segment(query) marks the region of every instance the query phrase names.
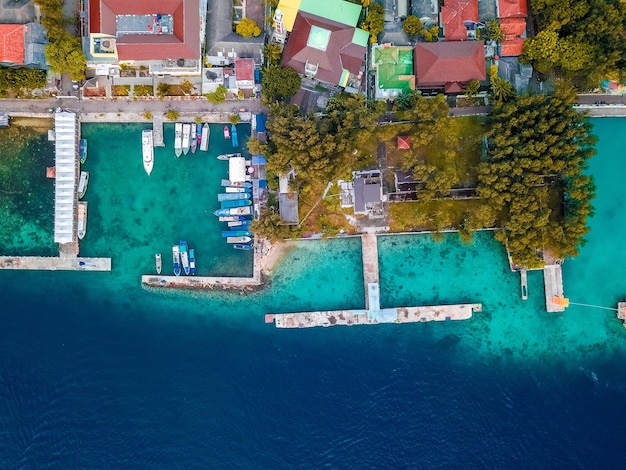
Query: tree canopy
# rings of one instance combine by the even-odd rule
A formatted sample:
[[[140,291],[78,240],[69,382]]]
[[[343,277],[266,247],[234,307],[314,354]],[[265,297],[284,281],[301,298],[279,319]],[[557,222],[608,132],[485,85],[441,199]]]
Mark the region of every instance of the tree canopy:
[[[301,77],[295,70],[289,67],[283,67],[275,65],[271,65],[264,68],[262,76],[262,89],[265,100],[270,103],[279,100],[293,96],[300,88],[301,82]]]
[[[420,19],[414,15],[410,15],[403,21],[403,30],[408,36],[413,37],[420,35],[423,31],[424,27]]]
[[[366,31],[368,31],[370,35],[370,42],[373,44],[377,42],[377,38],[380,33],[384,30],[384,9],[379,3],[373,3],[369,6],[367,14],[360,27]]]
[[[262,31],[255,21],[249,18],[244,18],[236,25],[236,33],[244,37],[248,38],[252,37],[256,37],[260,35]]]
[[[45,72],[41,70],[26,68],[0,67],[0,93],[4,93],[9,90],[18,91],[22,89],[33,89],[45,86],[46,80]]]
[[[536,267],[543,263],[537,252],[548,248],[559,258],[576,255],[587,231],[586,218],[593,213],[590,201],[594,196],[594,186],[590,177],[583,174],[588,160],[594,153],[593,145],[595,141],[586,117],[572,107],[575,97],[574,90],[560,86],[553,95],[517,96],[507,103],[496,102],[487,120],[488,158],[478,166],[478,194],[498,213],[503,232],[496,236],[502,241],[506,242],[515,262],[521,266]]]
[[[55,40],[50,42],[46,47],[46,57],[50,66],[51,71],[57,73],[67,72],[72,80],[79,80],[83,78],[86,65],[86,58],[81,48],[80,39],[65,33]]]

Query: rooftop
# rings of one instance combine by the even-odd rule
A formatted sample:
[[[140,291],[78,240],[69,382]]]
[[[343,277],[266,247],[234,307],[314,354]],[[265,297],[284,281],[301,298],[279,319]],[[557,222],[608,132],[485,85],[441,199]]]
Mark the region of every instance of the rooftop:
[[[469,26],[472,30],[475,23],[478,22],[478,0],[445,0],[444,4],[441,8],[441,15],[445,39],[451,41],[462,41],[468,39],[467,31]]]
[[[460,42],[418,43],[415,47],[415,73],[417,78],[416,87],[440,87],[445,86],[448,91],[460,91],[461,85],[473,80],[483,81],[486,77],[485,68],[484,43],[480,41],[464,41]]]
[[[498,18],[524,17],[528,16],[528,0],[498,0]]]
[[[319,17],[331,20],[338,23],[350,26],[356,26],[362,9],[360,5],[342,0],[281,0],[278,5],[278,8],[283,15],[283,25],[287,31],[292,31],[295,23],[298,12],[309,13]]]
[[[396,46],[382,45],[373,47],[373,67],[376,71],[376,98],[381,99],[399,95],[403,92],[415,89],[415,78],[413,68],[413,49],[409,46]]]
[[[0,63],[24,64],[25,55],[24,40],[24,25],[20,24],[0,24]]]

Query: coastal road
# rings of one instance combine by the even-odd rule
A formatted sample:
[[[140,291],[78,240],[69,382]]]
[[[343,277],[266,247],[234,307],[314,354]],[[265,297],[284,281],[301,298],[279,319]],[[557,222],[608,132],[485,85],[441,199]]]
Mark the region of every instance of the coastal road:
[[[0,111],[6,111],[10,113],[46,113],[59,107],[80,113],[139,113],[150,112],[154,113],[167,112],[170,108],[181,113],[231,113],[238,112],[242,108],[253,113],[268,112],[262,106],[259,99],[228,101],[217,104],[211,103],[202,98],[181,100],[177,99],[154,99],[133,101],[133,99],[101,100],[80,99],[73,97],[58,97],[45,99],[0,99]]]

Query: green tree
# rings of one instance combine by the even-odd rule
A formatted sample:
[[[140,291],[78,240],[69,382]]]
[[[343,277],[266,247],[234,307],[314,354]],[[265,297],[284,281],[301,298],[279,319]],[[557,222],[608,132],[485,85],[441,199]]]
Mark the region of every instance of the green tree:
[[[487,35],[490,40],[494,41],[499,43],[503,41],[504,37],[504,33],[501,28],[498,19],[491,19],[486,23],[487,29]]]
[[[227,89],[224,85],[219,85],[215,91],[213,92],[208,93],[205,95],[208,101],[215,103],[220,103],[224,102],[227,95],[228,90]]]
[[[80,40],[66,33],[46,46],[46,57],[50,66],[50,70],[55,73],[60,73],[67,72],[72,80],[81,80],[84,76],[86,65],[86,58],[81,48]]]
[[[170,90],[170,85],[164,82],[159,82],[157,85],[157,96],[161,98],[168,95],[168,94]]]
[[[301,84],[301,77],[295,70],[289,67],[269,66],[264,69],[262,80],[262,89],[264,98],[268,102],[272,102],[293,96],[300,88]]]
[[[265,58],[267,66],[278,65],[280,61],[282,52],[281,47],[275,43],[271,43],[267,45],[263,48]]]
[[[236,25],[236,33],[244,37],[248,38],[252,37],[256,37],[260,35],[262,31],[255,21],[249,18],[244,18]]]
[[[464,92],[467,97],[471,99],[475,97],[478,93],[480,89],[480,82],[477,80],[471,80],[467,85],[465,88]]]
[[[439,27],[436,25],[434,25],[427,29],[424,29],[421,34],[425,41],[428,42],[434,42],[438,41],[439,31]]]
[[[173,121],[177,121],[179,117],[179,113],[178,111],[173,109],[169,109],[165,115],[168,120]]]
[[[422,23],[420,19],[414,15],[410,15],[406,17],[403,23],[403,29],[406,34],[411,37],[417,36],[421,34],[424,28]]]
[[[152,112],[148,111],[147,110],[144,114],[144,118],[147,120],[152,120],[153,116]]]
[[[557,31],[543,30],[538,33],[534,38],[530,38],[524,41],[523,52],[519,59],[524,63],[532,63],[539,73],[544,73],[551,69],[558,61],[558,43],[559,39]]]
[[[190,94],[194,86],[193,83],[186,79],[180,84],[181,91],[182,90],[186,95]]]
[[[367,14],[361,25],[361,28],[369,32],[370,36],[370,42],[373,44],[377,42],[377,38],[380,33],[384,30],[384,9],[380,4],[376,3],[372,3],[368,10]]]

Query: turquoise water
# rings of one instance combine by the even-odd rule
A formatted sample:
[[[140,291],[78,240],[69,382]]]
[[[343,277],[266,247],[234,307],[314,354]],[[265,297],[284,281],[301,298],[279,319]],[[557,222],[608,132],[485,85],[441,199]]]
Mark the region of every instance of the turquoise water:
[[[0,466],[4,468],[124,468],[129,466],[145,468],[423,468],[463,466],[467,468],[618,468],[623,461],[621,437],[626,414],[625,330],[612,311],[571,306],[564,314],[546,314],[541,273],[529,273],[529,300],[521,301],[518,275],[509,272],[504,251],[488,231],[476,235],[473,245],[465,245],[452,233],[436,244],[429,236],[387,236],[379,238],[382,304],[388,306],[481,301],[485,311],[464,322],[280,331],[263,323],[263,313],[364,306],[359,239],[300,242],[276,269],[268,290],[243,295],[214,292],[181,292],[140,288],[140,275],[153,269],[153,252],[169,253],[169,245],[184,237],[197,248],[201,272],[238,273],[250,269],[246,253],[221,251],[212,212],[223,164],[201,153],[176,160],[170,147],[157,150],[154,174],[148,179],[141,166],[140,125],[84,126],[91,151],[86,165],[93,175],[86,198],[90,203],[88,232],[81,254],[113,257],[113,273],[37,273],[0,271],[0,285],[5,297],[0,316]],[[589,169],[598,183],[597,211],[580,257],[564,264],[566,295],[574,302],[613,306],[624,293],[620,229],[626,216],[620,200],[626,120],[594,120],[600,148]],[[213,141],[222,139],[218,128],[212,128]],[[167,127],[165,140],[171,143],[172,129]]]

